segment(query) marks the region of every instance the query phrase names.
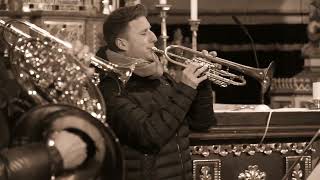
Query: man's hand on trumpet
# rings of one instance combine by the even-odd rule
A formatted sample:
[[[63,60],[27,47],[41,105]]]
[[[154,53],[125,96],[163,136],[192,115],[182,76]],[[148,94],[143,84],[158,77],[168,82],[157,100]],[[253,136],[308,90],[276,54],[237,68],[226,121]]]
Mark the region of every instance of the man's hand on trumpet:
[[[90,65],[91,60],[90,59],[93,55],[94,54],[90,53],[90,49],[89,46],[83,44],[80,40],[78,40],[71,42],[72,44],[72,48],[69,49],[68,54],[72,56],[78,60],[81,63],[82,67],[86,72],[89,77],[93,76],[93,75],[95,72],[94,68],[91,68]]]
[[[182,71],[181,78],[181,82],[193,88],[193,89],[197,89],[198,84],[207,79],[207,75],[203,73],[207,70],[207,66],[202,66],[201,64],[195,63],[189,63],[186,68]]]
[[[183,83],[193,88],[194,89],[196,89],[199,83],[200,83],[208,78],[205,72],[207,71],[208,67],[204,65],[197,63],[190,63],[182,72],[180,80]],[[207,56],[216,57],[217,55],[218,54],[214,51],[210,52],[210,54],[207,50],[203,50],[202,53]]]
[[[208,52],[207,50],[203,50],[201,51],[204,55],[208,56],[215,57],[217,56],[217,52],[215,51]]]

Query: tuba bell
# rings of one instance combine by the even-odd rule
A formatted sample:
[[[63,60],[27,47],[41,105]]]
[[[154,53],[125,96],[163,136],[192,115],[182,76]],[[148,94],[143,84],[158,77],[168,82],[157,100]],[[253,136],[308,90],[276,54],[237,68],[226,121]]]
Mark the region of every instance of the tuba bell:
[[[271,84],[271,80],[273,76],[274,67],[274,63],[272,61],[267,68],[263,69],[255,68],[243,65],[217,57],[206,55],[201,52],[182,46],[178,45],[171,45],[166,47],[164,51],[160,50],[155,47],[151,48],[154,52],[159,53],[165,56],[168,61],[172,63],[180,66],[185,67],[190,63],[195,62],[208,67],[208,69],[205,73],[207,74],[209,80],[218,85],[222,87],[226,87],[230,85],[242,86],[246,84],[246,81],[243,76],[234,74],[227,71],[230,69],[232,69],[252,77],[259,81],[261,85],[263,94],[265,93]],[[185,52],[189,53],[190,58],[179,54],[186,54]],[[174,53],[171,51],[180,52],[178,53]]]
[[[10,67],[18,82],[26,93],[28,94],[37,106],[28,111],[25,115],[22,116],[14,130],[13,138],[16,145],[27,143],[43,141],[45,143],[50,132],[64,130],[75,131],[84,136],[93,152],[89,154],[87,159],[82,166],[64,175],[76,180],[102,178],[121,179],[124,177],[123,159],[120,147],[119,141],[115,136],[113,132],[106,122],[106,109],[103,97],[97,86],[92,82],[92,78],[88,76],[87,72],[83,64],[73,56],[65,52],[68,48],[72,48],[71,44],[53,36],[48,32],[33,24],[26,21],[12,20],[6,21],[0,20],[0,34],[8,46],[10,55]],[[124,83],[130,77],[134,66],[119,70],[117,65],[109,63],[101,58],[91,58],[94,63],[105,71],[119,73],[124,73],[124,76],[119,76]],[[27,27],[28,30],[36,32],[40,37],[34,38],[29,34],[14,26],[13,23],[17,23]]]

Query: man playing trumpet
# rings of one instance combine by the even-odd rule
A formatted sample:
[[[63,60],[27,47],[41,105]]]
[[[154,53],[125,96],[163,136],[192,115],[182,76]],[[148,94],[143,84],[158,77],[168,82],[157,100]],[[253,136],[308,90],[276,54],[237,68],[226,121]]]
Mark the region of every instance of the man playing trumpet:
[[[181,180],[192,180],[192,163],[189,148],[189,141],[188,136],[191,130],[205,130],[214,123],[212,104],[212,93],[211,84],[204,73],[208,67],[193,63],[188,65],[182,72],[178,83],[174,79],[167,74],[163,72],[163,67],[159,60],[158,56],[153,52],[152,48],[157,40],[156,36],[150,29],[150,25],[146,17],[146,11],[144,5],[139,5],[120,8],[111,13],[107,18],[103,25],[104,36],[107,46],[99,50],[97,55],[113,63],[125,66],[126,65],[136,64],[133,74],[129,81],[118,92],[118,85],[121,84],[112,74],[102,76],[100,87],[105,99],[107,106],[107,120],[119,138],[125,155],[126,175],[127,179],[134,180],[142,179],[147,180],[158,180],[162,179]]]

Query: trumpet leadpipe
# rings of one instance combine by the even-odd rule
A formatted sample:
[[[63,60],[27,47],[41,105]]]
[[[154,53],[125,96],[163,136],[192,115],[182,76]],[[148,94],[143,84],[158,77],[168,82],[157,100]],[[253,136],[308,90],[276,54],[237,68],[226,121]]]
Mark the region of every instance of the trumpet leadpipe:
[[[152,50],[155,52],[165,56],[168,61],[170,61],[172,63],[185,67],[187,66],[187,64],[178,62],[173,60],[172,59],[171,57],[173,57],[178,59],[185,60],[183,61],[187,62],[191,60],[187,58],[182,56],[177,55],[172,53],[166,52],[155,47],[152,47]],[[172,56],[170,57],[168,56]]]
[[[30,35],[25,33],[19,29],[15,27],[10,24],[9,24],[4,21],[0,19],[0,26],[3,30],[2,33],[6,31],[7,31],[18,36],[23,36],[25,38],[31,38],[31,36]]]
[[[135,64],[132,64],[127,66],[123,66],[116,64],[110,62],[101,58],[96,56],[92,56],[91,58],[90,56],[90,63],[95,67],[105,72],[105,73],[112,72],[117,74],[119,80],[124,84],[128,81],[132,74],[135,68]]]

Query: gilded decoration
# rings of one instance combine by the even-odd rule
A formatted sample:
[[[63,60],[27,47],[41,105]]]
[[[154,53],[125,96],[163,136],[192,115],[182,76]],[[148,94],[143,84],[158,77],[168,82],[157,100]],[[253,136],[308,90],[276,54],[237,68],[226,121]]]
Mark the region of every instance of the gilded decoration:
[[[44,21],[44,26],[46,30],[56,37],[57,37],[66,41],[72,42],[78,40],[84,42],[85,38],[84,36],[85,34],[85,22],[83,21],[77,21],[79,22],[73,21]]]
[[[287,92],[287,91],[292,92],[290,91],[310,93],[312,90],[312,79],[308,78],[304,78],[294,77],[292,78],[277,78],[272,80],[271,89],[271,90],[275,90]]]
[[[292,175],[291,175],[293,180],[301,180],[303,176],[303,171],[302,171],[300,163],[298,163],[294,168],[293,173],[292,171]]]
[[[307,144],[306,142],[302,142],[300,143],[281,143],[259,144],[242,144],[222,145],[200,146],[192,146],[191,149],[192,155],[201,155],[205,157],[207,157],[211,154],[223,156],[226,156],[232,154],[236,156],[240,156],[243,153],[253,156],[256,153],[263,153],[267,155],[270,155],[275,152],[278,152],[282,154],[285,154],[289,152],[294,152],[297,154],[301,154],[306,146]],[[313,152],[316,150],[310,146],[309,151]]]
[[[238,179],[239,180],[265,180],[266,178],[266,173],[259,170],[258,166],[256,165],[249,165],[247,170],[245,170],[245,172],[239,174]]]
[[[96,0],[57,0],[53,1],[43,0],[26,0],[22,1],[17,1],[20,5],[21,10],[25,12],[35,11],[39,10],[44,11],[69,11],[76,12],[74,11],[91,12],[91,11],[95,12],[99,11],[101,2]]]
[[[218,159],[203,159],[199,160],[193,160],[193,180],[221,180],[221,161]]]
[[[202,166],[204,167],[201,167],[201,172],[200,179],[203,180],[212,180],[212,176],[210,171],[210,167],[206,166]]]
[[[312,168],[312,162],[311,156],[290,156],[286,157],[286,172],[288,172],[288,171],[295,162],[296,160],[300,158],[299,162],[298,162],[290,173],[288,177],[288,179],[295,180],[299,180],[306,179],[311,172]]]

